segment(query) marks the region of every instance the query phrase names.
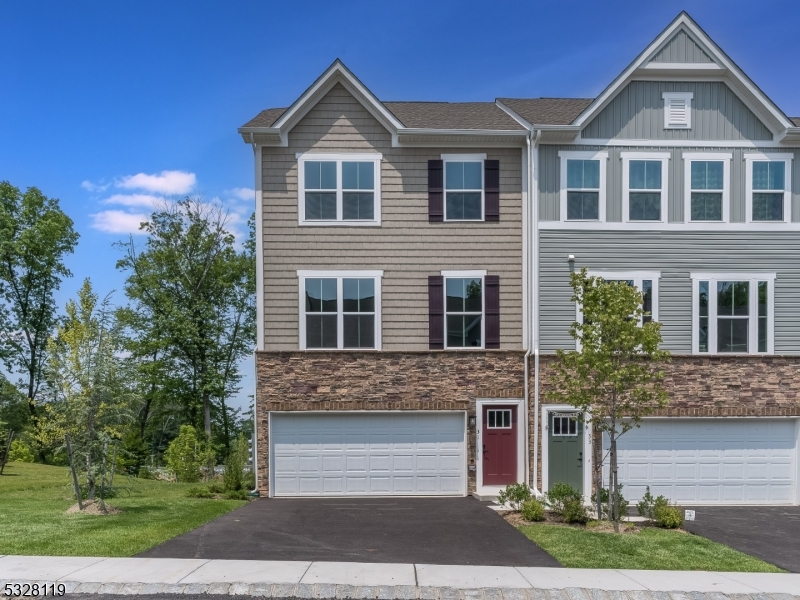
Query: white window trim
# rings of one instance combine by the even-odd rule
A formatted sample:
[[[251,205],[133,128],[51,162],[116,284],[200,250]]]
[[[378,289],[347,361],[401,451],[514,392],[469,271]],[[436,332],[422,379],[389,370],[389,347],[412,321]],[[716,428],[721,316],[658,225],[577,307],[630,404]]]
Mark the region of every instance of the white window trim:
[[[692,110],[693,92],[662,92],[664,119],[664,129],[692,129]],[[686,114],[687,122],[684,124],[670,123],[669,118],[669,109],[668,111],[669,101],[673,99],[680,99],[686,101]]]
[[[560,221],[571,223],[603,223],[606,219],[606,176],[608,155],[608,151],[559,151],[558,155],[560,159]],[[571,159],[576,160],[600,160],[599,179],[599,195],[598,220],[567,220],[567,160]]]
[[[684,163],[684,223],[706,224],[725,223],[730,223],[731,169],[732,153],[715,153],[693,152],[684,152],[682,156]],[[722,216],[722,221],[691,221],[691,163],[695,161],[723,162]]]
[[[472,153],[474,154],[442,154],[441,159],[443,162],[443,219],[446,222],[481,222],[485,221],[485,181],[484,162],[488,156],[485,153],[481,154]],[[447,219],[447,200],[446,171],[448,162],[481,162],[481,219]],[[473,192],[478,190],[465,190],[463,191]]]
[[[669,165],[670,153],[666,152],[621,152],[620,156],[622,160],[622,200],[623,222],[650,223],[661,223],[666,222],[667,218],[668,204],[668,195]],[[641,190],[651,192],[660,191],[661,196],[660,219],[656,220],[630,220],[630,205],[629,201],[630,187],[630,160],[661,161],[661,186],[660,190]]]
[[[774,354],[774,338],[775,286],[776,272],[764,272],[751,271],[747,272],[691,272],[690,277],[692,281],[692,355],[709,356],[713,355],[728,356],[767,355]],[[745,353],[717,353],[717,341],[716,284],[720,281],[747,281],[750,285],[748,336],[750,349]],[[709,281],[709,315],[708,352],[699,352],[699,281]],[[767,310],[767,352],[758,352],[758,306],[757,283],[767,281],[767,291],[769,299]]]
[[[381,350],[382,341],[381,296],[381,284],[384,270],[298,270],[299,330],[299,349],[306,351],[372,351]],[[343,348],[343,321],[342,282],[344,278],[374,279],[375,301],[375,348]],[[305,282],[306,278],[337,278],[337,348],[306,348],[306,339]]]
[[[381,169],[382,153],[346,153],[342,154],[326,153],[296,153],[298,164],[297,186],[298,194],[298,225],[306,226],[381,226]],[[337,220],[305,220],[305,165],[306,161],[336,161],[337,183],[336,193],[337,199]],[[374,220],[341,220],[343,191],[342,182],[342,161],[347,162],[374,162]]]
[[[658,306],[660,271],[647,271],[643,270],[621,271],[595,269],[586,271],[588,275],[594,277],[601,277],[607,280],[615,281],[626,280],[632,280],[637,290],[642,293],[642,280],[652,280],[652,293],[653,297],[651,317],[653,321],[658,322],[659,318]],[[581,324],[583,316],[580,304],[576,303],[576,321]],[[581,347],[580,340],[576,339],[576,350],[580,351]]]
[[[746,222],[766,225],[775,224],[791,223],[792,215],[792,169],[793,153],[787,153],[750,153],[744,154],[746,169]],[[784,219],[773,221],[754,221],[752,217],[753,203],[753,162],[764,162],[762,161],[776,162],[781,161],[785,163],[784,202]]]
[[[468,270],[462,271],[454,270],[450,271],[442,270],[441,274],[444,279],[442,287],[443,300],[444,334],[444,349],[466,351],[485,349],[485,324],[486,320],[485,301],[485,278],[487,274],[487,270]],[[447,308],[447,287],[446,280],[449,278],[457,278],[461,279],[472,278],[480,278],[482,281],[482,296],[481,319],[481,347],[449,347],[447,344],[447,317],[448,313]]]

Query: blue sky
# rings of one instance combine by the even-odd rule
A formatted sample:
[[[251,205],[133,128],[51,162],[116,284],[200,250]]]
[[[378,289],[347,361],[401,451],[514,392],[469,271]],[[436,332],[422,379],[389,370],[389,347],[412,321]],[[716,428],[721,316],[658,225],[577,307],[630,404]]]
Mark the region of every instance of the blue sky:
[[[0,7],[0,177],[21,188],[36,186],[49,196],[58,198],[82,235],[77,252],[67,260],[75,276],[62,287],[60,304],[73,295],[84,277],[91,277],[99,293],[122,289],[123,277],[114,268],[119,255],[111,244],[133,232],[155,198],[189,193],[221,201],[231,210],[233,228],[242,228],[253,207],[253,155],[235,130],[263,108],[289,106],[337,56],[382,100],[420,100],[483,101],[501,97],[571,96],[592,97],[603,89],[681,10],[686,9],[712,37],[789,116],[800,116],[800,45],[796,40],[800,1],[642,1],[474,2],[466,0],[382,2],[151,1],[83,2],[3,0]],[[240,404],[252,393],[252,360],[248,360]]]

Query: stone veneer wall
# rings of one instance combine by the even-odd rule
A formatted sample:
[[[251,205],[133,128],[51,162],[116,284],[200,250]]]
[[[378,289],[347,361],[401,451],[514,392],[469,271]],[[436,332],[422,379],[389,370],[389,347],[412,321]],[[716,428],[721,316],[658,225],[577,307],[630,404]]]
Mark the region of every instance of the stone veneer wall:
[[[258,489],[265,494],[268,490],[269,473],[268,468],[268,411],[371,410],[466,410],[469,417],[476,414],[476,398],[522,398],[524,394],[524,353],[519,351],[480,350],[475,351],[367,352],[332,351],[258,352],[256,356],[257,383]],[[468,433],[468,463],[475,465],[475,427],[470,427]],[[468,491],[475,490],[475,471],[468,471]]]
[[[675,355],[666,368],[665,385],[670,395],[670,402],[666,408],[655,413],[656,416],[685,417],[800,416],[800,356],[711,356],[707,357]],[[547,382],[555,356],[548,355],[540,357],[540,404],[544,404],[544,394],[550,387]],[[534,368],[530,374],[529,448],[534,446],[534,416],[533,412]],[[537,487],[541,486],[541,444],[544,440],[541,417],[539,427],[540,450],[538,454]]]

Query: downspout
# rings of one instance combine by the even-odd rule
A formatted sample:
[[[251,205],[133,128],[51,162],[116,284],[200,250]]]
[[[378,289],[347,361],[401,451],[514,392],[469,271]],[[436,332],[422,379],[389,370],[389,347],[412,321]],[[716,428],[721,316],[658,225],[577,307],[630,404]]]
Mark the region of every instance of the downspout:
[[[538,488],[539,430],[539,340],[539,214],[538,191],[538,146],[541,135],[541,130],[536,130],[535,135],[532,129],[533,145],[532,152],[529,156],[529,167],[530,171],[529,180],[532,191],[532,200],[530,214],[532,241],[530,252],[530,260],[533,267],[532,288],[532,312],[531,327],[532,349],[534,357],[534,452],[532,470],[532,487],[538,496],[541,492]]]
[[[255,488],[251,490],[250,495],[259,496],[258,445],[258,374],[257,355],[256,351],[262,347],[263,340],[263,295],[258,290],[263,290],[263,261],[262,234],[263,230],[261,165],[259,149],[255,141],[253,132],[250,132],[250,142],[254,152],[255,180],[256,248],[256,281],[257,289],[256,293],[257,309],[257,333],[258,337],[254,351],[254,379],[257,388],[254,390],[253,417],[252,467],[254,475],[254,482]]]
[[[524,367],[524,400],[523,404],[524,418],[525,475],[525,484],[535,489],[535,480],[531,479],[530,456],[529,446],[530,442],[529,419],[529,360],[531,352],[530,320],[531,316],[530,311],[531,302],[530,289],[529,264],[530,233],[528,225],[530,220],[532,189],[530,174],[531,154],[531,136],[530,131],[526,138],[525,170],[527,187],[526,194],[523,194],[523,205],[522,209],[523,221],[523,317],[523,341],[525,352],[523,359]]]

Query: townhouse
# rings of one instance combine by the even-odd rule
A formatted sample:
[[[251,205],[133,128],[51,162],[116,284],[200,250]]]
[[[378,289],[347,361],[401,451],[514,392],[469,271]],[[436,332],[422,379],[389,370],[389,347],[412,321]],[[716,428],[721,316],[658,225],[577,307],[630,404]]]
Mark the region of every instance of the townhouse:
[[[668,375],[670,406],[621,439],[621,477],[629,498],[637,498],[646,487],[684,503],[798,503],[798,469],[800,325],[797,314],[800,267],[799,120],[789,119],[685,13],[681,13],[598,97],[583,99],[498,99],[492,103],[382,102],[338,60],[289,107],[265,110],[238,130],[255,155],[259,284],[256,405],[258,487],[268,496],[387,495],[494,495],[508,483],[527,482],[542,491],[563,480],[590,494],[593,441],[573,408],[543,402],[555,349],[575,347],[567,331],[577,316],[569,285],[569,272],[585,267],[603,278],[626,281],[643,291],[646,311],[663,325],[664,347],[674,354]]]

